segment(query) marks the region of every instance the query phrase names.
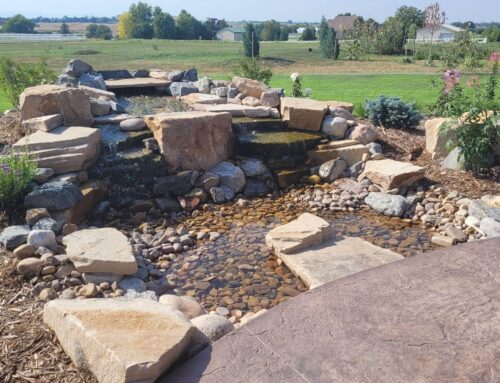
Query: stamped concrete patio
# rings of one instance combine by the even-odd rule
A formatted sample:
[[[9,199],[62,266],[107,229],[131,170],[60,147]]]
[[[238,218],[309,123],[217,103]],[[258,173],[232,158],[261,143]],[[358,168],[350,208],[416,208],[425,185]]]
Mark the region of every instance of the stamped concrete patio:
[[[212,345],[164,378],[160,379],[160,383],[296,382],[497,382],[500,377],[500,243],[500,238],[475,242],[423,254],[359,273],[330,283],[299,296],[275,308]]]

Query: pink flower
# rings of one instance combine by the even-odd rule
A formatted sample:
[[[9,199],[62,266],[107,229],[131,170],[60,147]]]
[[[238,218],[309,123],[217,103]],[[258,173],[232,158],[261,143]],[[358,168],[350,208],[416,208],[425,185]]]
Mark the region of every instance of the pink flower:
[[[466,85],[469,87],[475,87],[480,85],[480,80],[479,76],[473,76],[467,80]]]
[[[500,52],[495,52],[491,53],[490,58],[489,56],[489,61],[494,62],[500,62]]]
[[[455,85],[458,85],[460,82],[461,75],[460,71],[452,69],[448,69],[443,75],[443,80],[445,81],[445,85],[444,92],[448,95]]]

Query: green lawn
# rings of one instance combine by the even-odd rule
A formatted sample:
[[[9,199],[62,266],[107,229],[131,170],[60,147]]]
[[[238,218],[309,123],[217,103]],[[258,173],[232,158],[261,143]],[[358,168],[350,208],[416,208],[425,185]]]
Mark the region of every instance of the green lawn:
[[[11,106],[10,102],[7,98],[5,94],[0,90],[0,112],[2,112],[11,108]]]

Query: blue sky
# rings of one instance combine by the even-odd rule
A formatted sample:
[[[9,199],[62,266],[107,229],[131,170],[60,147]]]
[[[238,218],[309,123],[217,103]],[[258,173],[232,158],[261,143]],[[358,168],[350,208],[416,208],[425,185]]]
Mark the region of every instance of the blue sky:
[[[354,0],[350,1],[328,0],[149,0],[148,3],[161,6],[165,10],[175,15],[183,8],[187,10],[196,17],[202,19],[209,17],[225,18],[229,20],[259,20],[276,19],[280,21],[292,20],[297,21],[318,21],[323,14],[328,18],[333,17],[339,13],[350,12],[367,18],[371,17],[380,21],[393,14],[400,5],[412,5],[422,9],[436,0]],[[124,12],[134,0],[87,0],[83,1],[39,0],[22,0],[18,1],[0,0],[0,17],[11,16],[17,13],[21,13],[29,17],[42,16],[112,16]],[[478,0],[474,1],[456,0],[440,0],[441,7],[446,11],[450,22],[455,21],[500,21],[500,0]]]

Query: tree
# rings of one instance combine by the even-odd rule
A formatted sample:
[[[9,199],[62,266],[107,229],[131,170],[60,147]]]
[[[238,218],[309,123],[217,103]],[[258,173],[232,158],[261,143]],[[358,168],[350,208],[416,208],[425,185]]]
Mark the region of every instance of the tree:
[[[152,7],[144,2],[138,2],[137,4],[133,4],[130,6],[129,13],[131,17],[132,21],[132,27],[131,36],[132,38],[149,39],[153,38],[152,13]]]
[[[127,39],[132,37],[133,21],[131,14],[128,12],[126,12],[118,16],[118,37],[121,39]]]
[[[288,41],[289,37],[290,30],[289,29],[287,26],[282,26],[280,32],[279,40],[282,41]]]
[[[2,32],[9,33],[34,33],[34,31],[36,24],[22,15],[18,14],[14,16],[5,20],[2,28]]]
[[[175,20],[169,13],[163,12],[160,7],[155,7],[153,11],[153,22],[152,20],[153,28],[153,37],[160,39],[176,39],[176,27]]]
[[[262,40],[269,41],[276,41],[280,40],[281,28],[280,23],[275,20],[265,21],[261,26],[261,28],[260,35]]]
[[[243,37],[243,41],[244,53],[246,57],[255,58],[260,55],[260,43],[259,36],[253,23],[249,23],[245,25],[245,31]]]
[[[445,12],[440,10],[440,6],[437,2],[431,5],[426,8],[425,13],[425,26],[429,28],[431,32],[430,46],[429,51],[428,63],[430,64],[432,61],[432,50],[434,34],[438,29],[446,20],[446,16]]]
[[[499,27],[491,26],[484,30],[483,35],[484,36],[487,38],[488,42],[496,42],[500,41],[500,29]]]
[[[319,31],[320,48],[322,57],[327,58],[338,59],[340,51],[339,46],[340,46],[337,38],[335,30],[329,26],[327,22],[325,17],[323,16],[320,26]]]
[[[186,40],[199,39],[206,39],[208,38],[206,29],[200,21],[195,18],[185,10],[182,10],[180,14],[178,15],[176,23],[177,31],[177,38]]]
[[[70,29],[68,25],[68,24],[65,23],[65,22],[61,25],[59,33],[64,34],[68,34],[70,33]]]
[[[397,22],[401,25],[403,30],[401,35],[401,39],[398,45],[398,49],[402,50],[406,42],[409,37],[410,32],[410,28],[414,25],[418,28],[423,27],[425,23],[425,12],[418,9],[418,8],[411,6],[402,6],[396,11],[395,18]]]
[[[100,38],[106,40],[111,40],[113,36],[112,31],[107,25],[98,25],[94,23],[87,25],[86,32],[86,37],[89,38]]]
[[[380,54],[393,54],[400,51],[400,45],[403,38],[404,40],[404,32],[402,24],[394,17],[390,17],[386,19],[377,33],[375,43],[377,52]]]
[[[307,26],[302,33],[300,39],[304,41],[311,41],[316,40],[316,29],[312,27],[308,26]]]

